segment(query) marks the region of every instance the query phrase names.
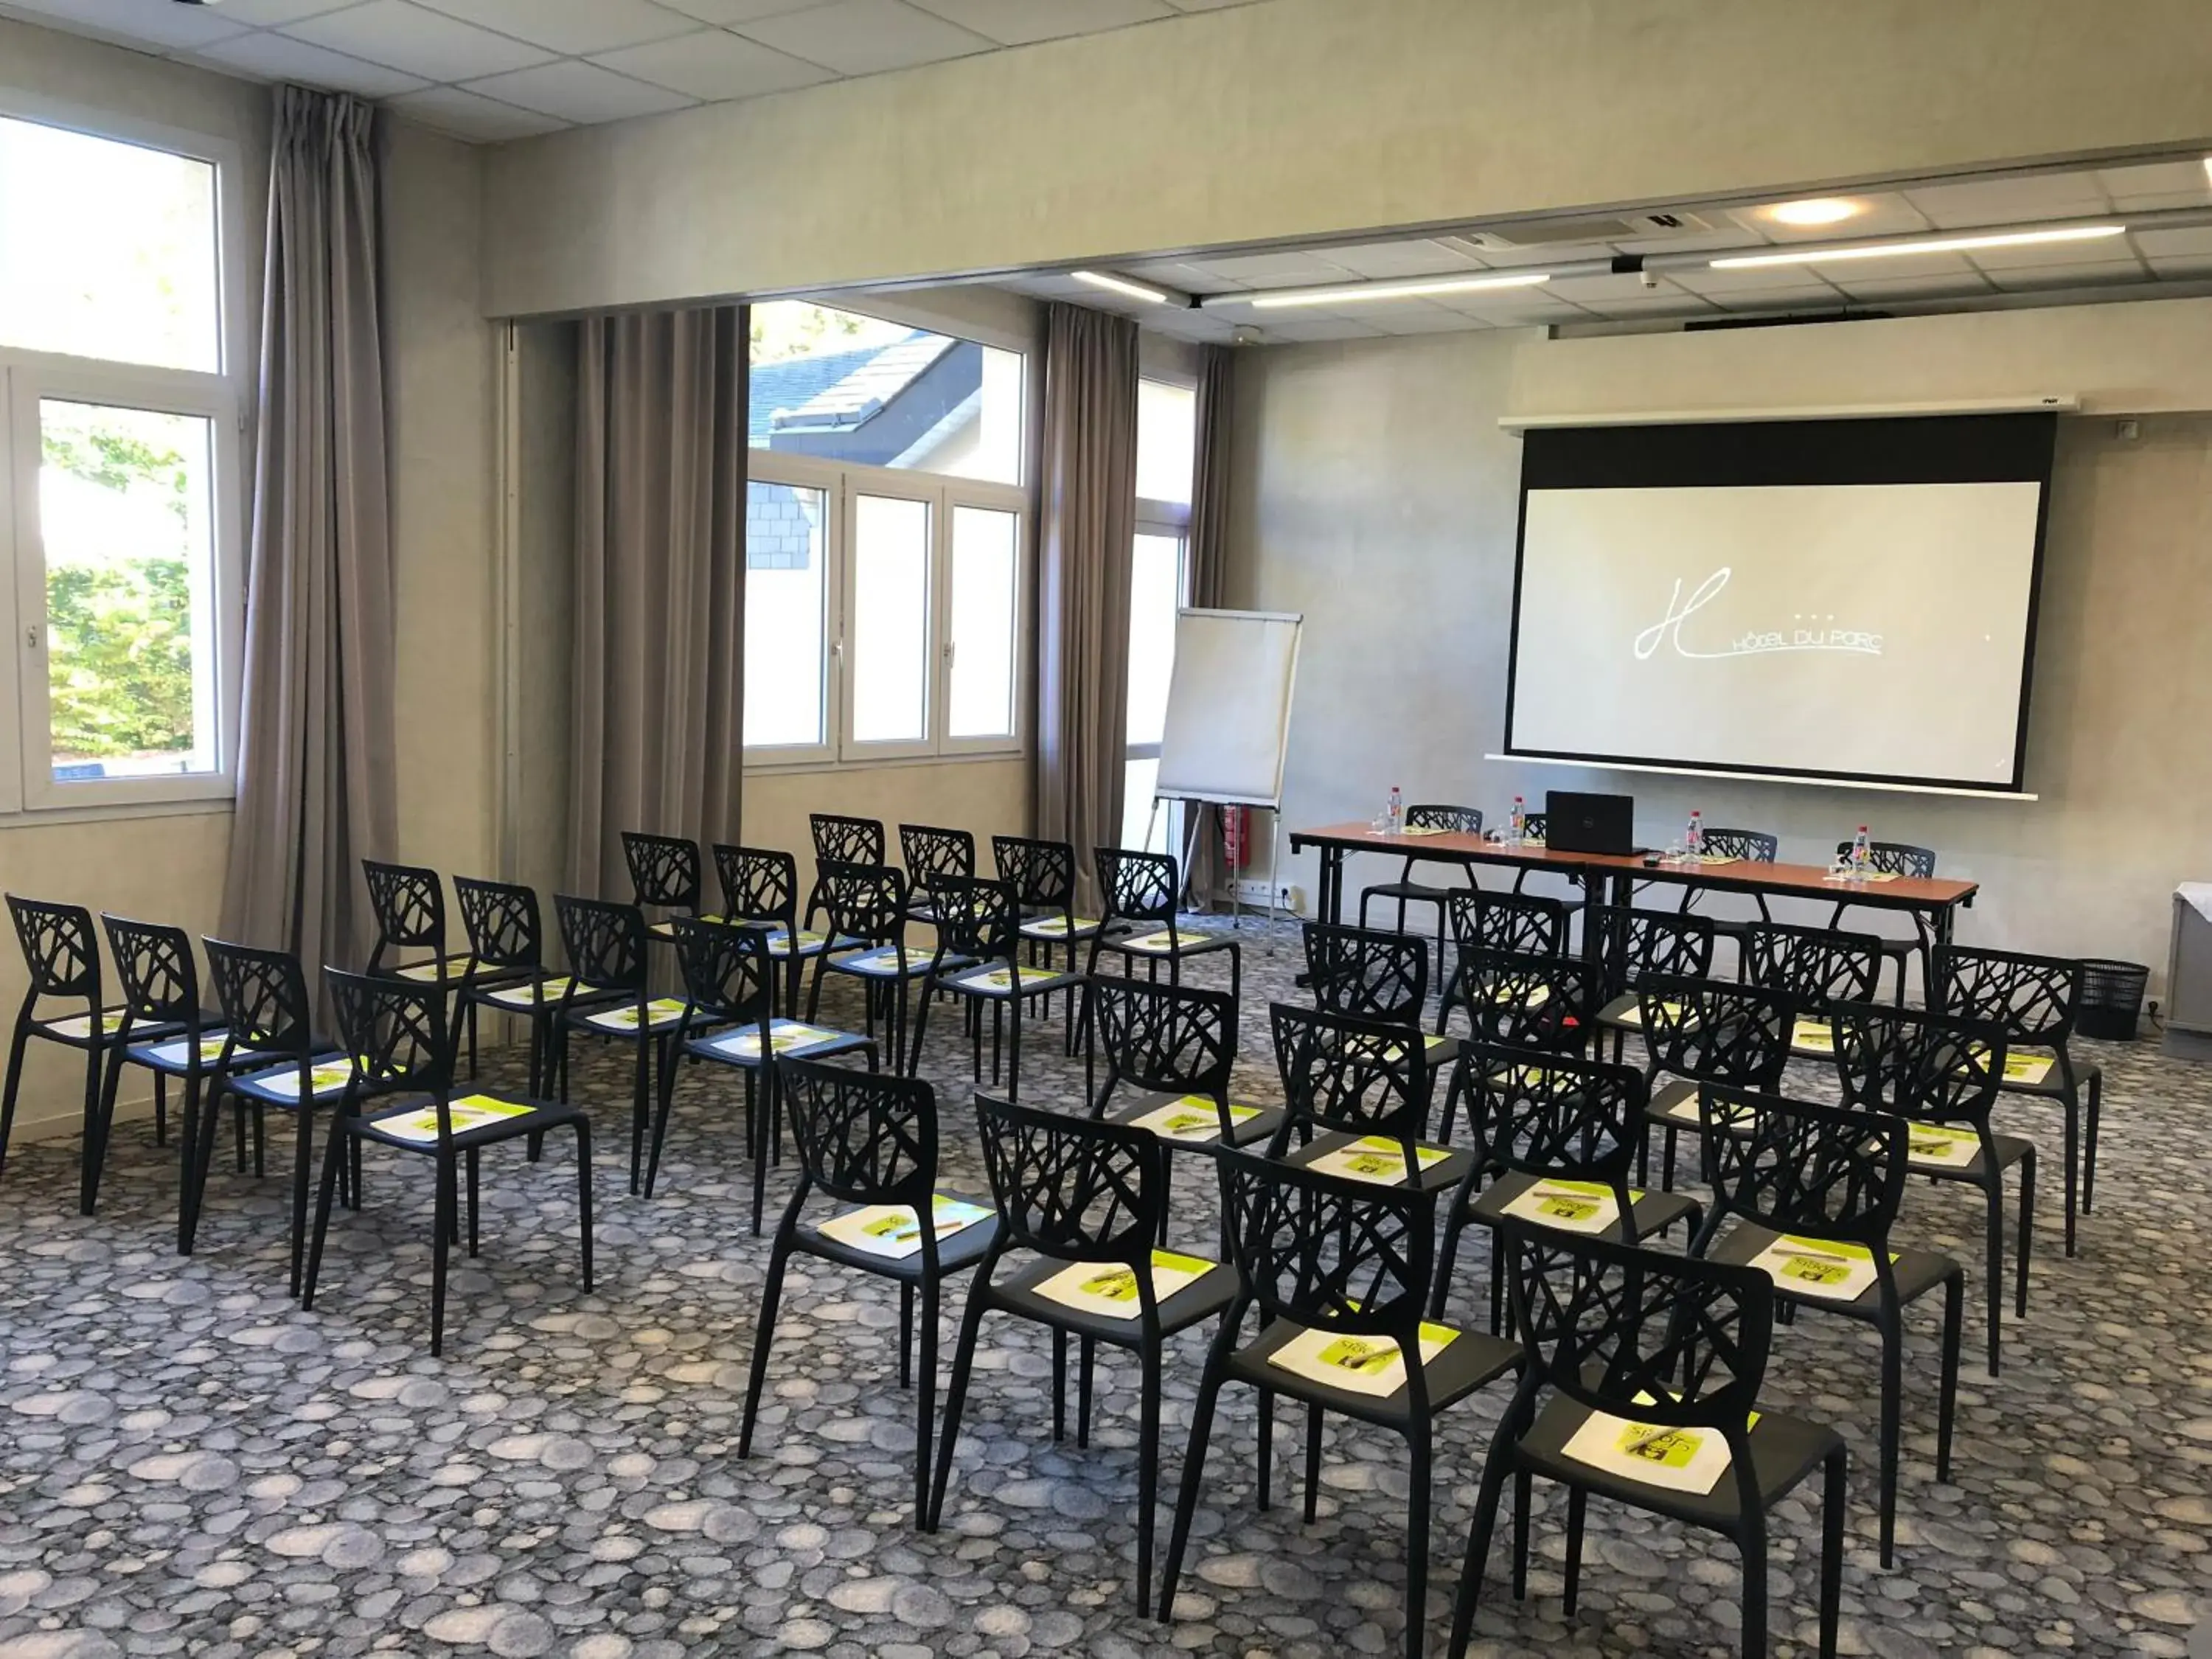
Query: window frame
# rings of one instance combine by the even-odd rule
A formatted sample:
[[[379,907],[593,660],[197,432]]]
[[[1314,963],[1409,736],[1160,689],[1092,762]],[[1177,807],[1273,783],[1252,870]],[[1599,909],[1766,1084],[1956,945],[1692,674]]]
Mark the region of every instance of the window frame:
[[[1021,757],[1028,751],[1028,697],[1034,629],[1028,625],[1034,558],[1032,504],[1027,489],[904,469],[857,465],[757,447],[748,451],[748,481],[824,490],[829,502],[825,538],[825,645],[829,662],[823,742],[815,744],[746,745],[743,755],[746,770],[765,772]],[[931,538],[926,651],[929,665],[924,736],[918,739],[860,740],[852,731],[856,653],[852,649],[857,549],[855,501],[860,495],[920,501],[928,505]],[[1012,731],[1006,734],[955,738],[945,732],[951,673],[951,537],[954,509],[962,507],[1010,513],[1015,519]]]
[[[0,85],[0,118],[56,128],[96,139],[160,151],[209,165],[213,169],[217,346],[216,370],[191,370],[0,345],[0,636],[10,642],[0,662],[0,829],[225,805],[235,798],[246,593],[245,522],[250,512],[243,453],[250,399],[246,371],[250,362],[242,153],[237,144],[213,135],[139,121]],[[39,404],[46,398],[207,418],[210,429],[210,595],[216,658],[214,769],[204,773],[60,781],[52,778],[45,548],[37,515],[42,449]]]

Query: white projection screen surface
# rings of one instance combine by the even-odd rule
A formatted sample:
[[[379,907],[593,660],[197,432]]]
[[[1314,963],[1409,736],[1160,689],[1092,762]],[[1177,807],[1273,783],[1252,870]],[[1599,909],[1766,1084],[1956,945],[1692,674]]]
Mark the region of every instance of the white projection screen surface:
[[[2030,415],[1530,431],[1527,435],[1506,740],[1510,753],[1536,757],[1997,792],[2019,791],[2055,416]]]

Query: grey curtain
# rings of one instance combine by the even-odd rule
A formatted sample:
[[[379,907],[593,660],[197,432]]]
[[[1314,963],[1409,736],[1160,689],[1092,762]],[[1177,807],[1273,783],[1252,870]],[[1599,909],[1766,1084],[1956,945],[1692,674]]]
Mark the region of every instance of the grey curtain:
[[[586,896],[629,896],[620,834],[633,830],[736,842],[741,793],[748,314],[741,307],[591,318],[579,326],[574,626],[573,641],[571,803],[567,859],[568,890]]]
[[[1196,392],[1194,473],[1186,554],[1191,606],[1218,609],[1226,604],[1227,533],[1233,388],[1234,349],[1215,344],[1204,347]],[[1202,901],[1225,876],[1220,852],[1219,808],[1204,805],[1188,814],[1184,866],[1188,890]],[[1240,867],[1250,866],[1249,849]]]
[[[1094,848],[1119,845],[1124,789],[1128,626],[1134,516],[1139,331],[1133,321],[1055,301],[1048,307],[1041,455],[1042,528],[1038,607],[1037,738],[1031,782],[1036,835],[1069,842],[1076,853],[1079,903],[1097,904]]]
[[[387,509],[385,405],[379,331],[377,171],[369,104],[287,86],[276,91],[270,192],[256,459],[236,799],[223,909],[224,933],[232,939],[298,951],[312,978],[325,963],[357,969],[374,938],[359,859],[391,856],[396,840],[393,692],[393,574]]]

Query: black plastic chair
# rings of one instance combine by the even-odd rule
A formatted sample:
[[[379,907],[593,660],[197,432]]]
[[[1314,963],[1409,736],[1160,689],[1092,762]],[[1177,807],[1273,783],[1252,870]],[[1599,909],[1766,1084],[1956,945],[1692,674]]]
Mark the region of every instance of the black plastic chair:
[[[1316,1006],[1327,1011],[1402,1024],[1416,1037],[1422,1037],[1428,984],[1428,955],[1425,941],[1410,934],[1309,921],[1301,928],[1306,969],[1304,982],[1312,993]],[[1457,1058],[1459,1041],[1439,1031],[1425,1036],[1431,1081]]]
[[[2014,1294],[2016,1316],[2025,1318],[2033,1231],[2036,1150],[2032,1141],[1993,1132],[1990,1121],[2005,1069],[2006,1043],[2001,1026],[1938,1014],[1867,1004],[1839,1006],[1834,1012],[1838,1072],[1845,1105],[1906,1118],[1912,1126],[1906,1162],[1911,1174],[1975,1187],[1984,1195],[1989,1375],[1999,1375],[2002,1291],[2005,1173],[2016,1165],[2021,1170]]]
[[[1564,901],[1517,892],[1495,893],[1473,889],[1454,895],[1447,910],[1455,947],[1455,961],[1439,993],[1436,1030],[1444,1031],[1470,957],[1482,951],[1558,956],[1567,952],[1572,907]]]
[[[1892,1565],[1900,1434],[1904,1309],[1939,1287],[1945,1294],[1936,1479],[1949,1482],[1965,1271],[1948,1256],[1919,1250],[1892,1251],[1889,1242],[1906,1182],[1910,1127],[1902,1118],[1709,1086],[1701,1091],[1707,1174],[1717,1201],[1691,1252],[1719,1261],[1758,1267],[1773,1279],[1775,1297],[1789,1306],[1830,1312],[1875,1326],[1882,1342],[1879,1462],[1881,1563]],[[1820,1288],[1854,1273],[1853,1255],[1871,1273],[1864,1285],[1848,1299]]]
[[[817,870],[817,879],[807,902],[804,927],[811,930],[823,900],[821,868],[833,865],[881,866],[887,861],[887,843],[884,824],[878,820],[838,814],[811,813],[810,828]]]
[[[696,916],[702,913],[704,890],[702,867],[698,843],[690,839],[649,833],[624,831],[622,836],[626,866],[632,884],[632,902],[642,911],[664,913],[648,921],[647,938],[655,944],[673,942],[672,919],[678,915]]]
[[[465,981],[460,1000],[471,1009],[483,1007],[524,1021],[528,1045],[528,1091],[533,1097],[552,1092],[553,1025],[562,1008],[597,1006],[622,999],[620,990],[576,997],[570,976],[551,973],[545,963],[541,915],[536,893],[526,885],[457,876],[454,889],[475,967]],[[471,1042],[470,1076],[474,1077],[476,1055]]]
[[[1358,926],[1367,927],[1370,902],[1376,898],[1396,905],[1395,931],[1405,933],[1408,903],[1427,904],[1436,908],[1437,973],[1440,981],[1443,977],[1448,906],[1465,889],[1418,882],[1413,878],[1417,863],[1436,861],[1409,853],[1397,880],[1366,886],[1359,894]],[[1484,813],[1478,808],[1425,803],[1406,807],[1403,823],[1407,831],[1440,831],[1480,836],[1483,832]],[[1474,866],[1471,861],[1461,865],[1471,886],[1474,881]]]
[[[1300,1167],[1318,1167],[1430,1192],[1449,1189],[1462,1181],[1471,1161],[1468,1153],[1428,1140],[1431,1076],[1421,1035],[1407,1027],[1279,1002],[1269,1009],[1278,1066],[1285,1098],[1285,1117],[1269,1142],[1269,1154]]]
[[[1018,930],[1030,961],[1042,966],[1052,966],[1055,950],[1065,950],[1067,970],[1076,972],[1079,947],[1103,930],[1102,921],[1079,915],[1076,907],[1076,864],[1073,848],[1070,843],[1022,836],[994,836],[991,842],[998,878],[1012,888],[1023,918]],[[1076,997],[1064,999],[1066,1051],[1074,1053]]]
[[[1641,1014],[1637,991],[1649,978],[1705,979],[1712,974],[1716,932],[1711,918],[1697,914],[1601,906],[1590,908],[1584,925],[1598,930],[1598,957],[1605,969],[1607,1001],[1597,1015],[1598,1023],[1613,1034],[1613,1057],[1617,1062],[1623,1054],[1626,1033],[1637,1028]]]
[[[1486,1047],[1473,1050],[1459,1062],[1475,1144],[1474,1158],[1446,1212],[1442,1255],[1431,1304],[1431,1316],[1442,1318],[1462,1235],[1470,1224],[1489,1229],[1516,1217],[1626,1243],[1640,1243],[1684,1222],[1693,1235],[1704,1219],[1703,1206],[1682,1194],[1632,1188],[1628,1178],[1639,1146],[1649,1091],[1646,1078],[1633,1067],[1566,1055],[1533,1055],[1526,1050]],[[1490,1328],[1501,1329],[1504,1295],[1503,1255],[1493,1241],[1491,1250]]]
[[[981,1010],[989,1009],[992,1030],[991,1084],[997,1087],[1003,1073],[1007,1097],[1018,1098],[1024,1008],[1031,1002],[1062,992],[1073,997],[1082,981],[1075,973],[1022,963],[1018,929],[1022,915],[1011,884],[954,874],[936,877],[927,908],[938,942],[917,1000],[912,1053],[905,1069],[908,1075],[917,1074],[932,998],[942,994],[970,1009],[971,1079],[981,1081]]]
[[[1188,959],[1209,953],[1225,952],[1230,963],[1230,994],[1241,999],[1241,946],[1237,939],[1183,929],[1177,921],[1181,879],[1179,863],[1171,855],[1101,848],[1094,849],[1103,907],[1102,932],[1092,937],[1085,969],[1085,979],[1096,979],[1100,951],[1110,950],[1121,957],[1125,975],[1139,959],[1147,963],[1147,976],[1157,978],[1161,962],[1166,963],[1170,982],[1180,982],[1181,966]]]
[[[791,854],[781,850],[717,843],[712,850],[722,896],[724,919],[732,922],[755,924],[765,928],[769,954],[779,963],[785,981],[780,1006],[786,1015],[797,1016],[805,963],[830,948],[832,941],[828,934],[803,931],[799,924],[797,862]]]
[[[1656,1128],[1662,1137],[1662,1188],[1672,1191],[1678,1139],[1701,1133],[1698,1092],[1702,1085],[1713,1084],[1770,1093],[1778,1091],[1790,1059],[1799,1005],[1786,992],[1724,981],[1650,975],[1638,993],[1638,1018],[1648,1054],[1647,1077],[1655,1083],[1663,1075],[1674,1081],[1655,1088],[1646,1111],[1638,1173],[1648,1176],[1650,1132]]]
[[[1745,1659],[1760,1659],[1767,1649],[1770,1515],[1775,1505],[1817,1469],[1823,1473],[1819,1655],[1834,1659],[1843,1565],[1847,1449],[1834,1429],[1759,1406],[1773,1320],[1773,1286],[1764,1272],[1566,1234],[1512,1221],[1499,1228],[1515,1323],[1532,1357],[1486,1455],[1450,1632],[1450,1659],[1464,1659],[1507,1480],[1515,1485],[1512,1583],[1516,1599],[1525,1595],[1532,1479],[1539,1475],[1569,1488],[1563,1610],[1572,1620],[1577,1606],[1585,1512],[1591,1495],[1718,1533],[1732,1540],[1743,1558],[1741,1650]],[[1727,1462],[1706,1492],[1672,1490],[1655,1478],[1690,1446],[1692,1460],[1717,1440],[1726,1446]],[[1586,1431],[1583,1451],[1611,1448],[1627,1471],[1600,1467],[1568,1449]]]
[[[902,823],[897,826],[902,857],[908,883],[910,913],[917,921],[933,921],[933,888],[945,878],[973,878],[976,872],[974,836],[968,830]]]
[[[988,1312],[1002,1312],[1045,1326],[1054,1333],[1054,1440],[1064,1438],[1067,1338],[1082,1338],[1085,1357],[1079,1408],[1079,1445],[1087,1444],[1091,1396],[1089,1355],[1097,1343],[1128,1350],[1139,1363],[1136,1601],[1140,1610],[1150,1607],[1165,1339],[1219,1316],[1237,1295],[1235,1276],[1218,1263],[1163,1297],[1154,1285],[1155,1243],[1164,1224],[1165,1144],[1146,1130],[1056,1114],[977,1095],[984,1158],[1000,1220],[1000,1229],[970,1289],[952,1368],[927,1529],[934,1532],[940,1522],[981,1321]],[[1044,1290],[1073,1267],[1097,1279],[1121,1268],[1129,1274],[1127,1318],[1068,1304]],[[1001,1281],[999,1270],[1017,1252],[1028,1260]]]
[[[220,1020],[204,1008],[197,963],[190,935],[180,927],[102,915],[115,966],[125,1017],[108,1042],[98,1116],[99,1151],[87,1197],[88,1211],[96,1199],[123,1070],[127,1064],[152,1073],[155,1087],[157,1141],[165,1139],[168,1082],[176,1077],[185,1084],[179,1156],[179,1249],[185,1236],[185,1205],[191,1187],[191,1155],[198,1144],[205,1083],[222,1044]]]
[[[889,866],[826,864],[818,867],[817,892],[833,937],[856,941],[853,948],[833,950],[816,957],[806,1016],[811,1022],[817,1017],[825,975],[834,974],[854,979],[863,987],[867,1036],[876,1037],[878,1018],[884,1019],[885,1049],[895,1070],[907,1064],[906,1024],[908,1009],[908,988],[925,980],[933,969],[959,963],[939,949],[923,950],[907,945],[907,929],[910,918],[909,891],[902,872]]]
[[[91,1213],[100,1157],[100,1104],[103,1062],[112,1035],[124,1024],[125,1010],[104,1006],[98,945],[89,911],[85,907],[21,898],[11,893],[6,897],[27,970],[28,986],[14,1024],[3,1091],[0,1093],[0,1170],[4,1169],[27,1044],[33,1037],[78,1051],[85,1057],[80,1208]],[[41,1002],[62,1003],[69,1011],[39,1014]]]
[[[550,1131],[570,1127],[575,1134],[582,1287],[593,1286],[590,1124],[582,1112],[562,1103],[482,1092],[454,1099],[454,1058],[441,987],[325,970],[353,1078],[343,1091],[326,1151],[305,1280],[303,1309],[313,1305],[335,1189],[348,1150],[366,1144],[433,1159],[434,1186],[430,1352],[441,1354],[450,1248],[459,1231],[460,1181],[466,1172],[466,1253],[477,1256],[480,1157],[484,1148],[528,1135],[534,1142]],[[396,1096],[399,1100],[371,1112],[368,1103]]]
[[[757,1237],[762,1224],[767,1167],[781,1157],[781,1067],[783,1058],[821,1060],[855,1053],[864,1054],[870,1072],[878,1067],[874,1044],[866,1036],[802,1024],[775,1013],[777,966],[764,934],[757,928],[696,918],[676,918],[674,939],[688,1005],[659,1075],[659,1095],[643,1193],[652,1197],[672,1103],[678,1062],[686,1060],[734,1067],[744,1078],[746,1143],[753,1164],[752,1231]]]
[[[1703,852],[1708,857],[1742,862],[1771,864],[1778,859],[1779,838],[1765,831],[1708,826],[1700,830]],[[1745,934],[1753,927],[1772,921],[1766,895],[1754,891],[1750,896],[1758,911],[1757,921],[1715,917],[1714,925],[1717,938],[1733,940],[1741,949]],[[1677,909],[1687,912],[1698,907],[1708,890],[1696,883],[1683,883]]]
[[[1875,996],[1881,958],[1881,940],[1876,936],[1839,932],[1826,927],[1760,923],[1746,929],[1741,940],[1740,977],[1747,983],[1787,994],[1796,1005],[1797,1021],[1791,1044],[1792,1055],[1826,1061],[1832,1058],[1833,1037],[1828,1028],[1830,1009],[1841,1003],[1867,1003]]]
[[[451,994],[465,976],[481,989],[501,978],[501,974],[477,967],[471,953],[449,954],[442,881],[438,872],[427,866],[410,866],[363,859],[362,866],[379,933],[365,971],[443,986]],[[468,1047],[468,1075],[477,1074],[478,1035],[475,1001],[464,1000],[460,1004]],[[397,958],[406,951],[428,952],[406,962]]]
[[[786,1268],[793,1251],[892,1280],[901,1288],[900,1386],[912,1387],[915,1303],[921,1302],[919,1385],[915,1402],[915,1520],[918,1528],[928,1522],[940,1295],[945,1280],[975,1267],[997,1244],[1000,1223],[994,1212],[939,1237],[939,1209],[948,1202],[988,1209],[988,1201],[938,1187],[938,1107],[927,1081],[791,1059],[776,1062],[799,1151],[800,1176],[772,1241],[738,1439],[738,1456],[749,1456],[767,1373]],[[851,1206],[904,1209],[910,1224],[928,1212],[932,1225],[911,1224],[912,1251],[902,1255],[880,1255],[803,1223],[808,1202],[817,1194]]]
[[[293,952],[257,949],[210,939],[204,941],[222,1018],[224,1044],[215,1061],[208,1107],[200,1123],[201,1141],[194,1151],[189,1217],[181,1231],[180,1252],[191,1253],[204,1203],[221,1102],[227,1093],[246,1102],[255,1116],[256,1175],[260,1174],[261,1125],[270,1108],[289,1115],[294,1121],[295,1150],[291,1223],[290,1294],[300,1296],[304,1273],[308,1202],[313,1178],[313,1143],[315,1109],[336,1109],[354,1076],[354,1062],[313,1030],[312,1006],[302,966]],[[391,980],[395,984],[416,986],[441,1004],[447,993],[441,985]]]
[[[576,1036],[629,1044],[633,1054],[629,1192],[641,1191],[646,1137],[656,1073],[672,1064],[675,1042],[687,1029],[690,1004],[681,997],[654,998],[650,994],[646,921],[639,906],[556,894],[555,905],[570,969],[554,1016],[552,1029],[554,1097],[566,1105],[571,1096],[570,1045]]]
[[[1222,1157],[1224,1200],[1238,1282],[1237,1297],[1212,1346],[1199,1388],[1159,1604],[1162,1620],[1171,1620],[1175,1591],[1193,1522],[1219,1392],[1231,1381],[1259,1389],[1261,1405],[1260,1506],[1271,1501],[1271,1398],[1278,1393],[1308,1405],[1304,1519],[1315,1520],[1325,1412],[1388,1428],[1407,1442],[1409,1476],[1405,1618],[1407,1659],[1424,1654],[1435,1423],[1437,1416],[1522,1364],[1518,1344],[1425,1322],[1433,1259],[1435,1195],[1304,1170],[1233,1150]],[[1322,1381],[1281,1362],[1311,1349],[1325,1336],[1346,1383]],[[1369,1393],[1347,1384],[1370,1373],[1400,1379],[1389,1394]],[[1246,1316],[1259,1315],[1257,1335],[1244,1340]]]
[[[1595,1020],[1603,987],[1602,969],[1583,958],[1477,948],[1463,955],[1457,968],[1456,1005],[1468,1018],[1470,1032],[1462,1052],[1483,1045],[1549,1054],[1577,1054],[1594,1051]],[[1464,1069],[1453,1066],[1438,1130],[1439,1139],[1450,1140],[1464,1087]]]
[[[1903,842],[1874,842],[1869,843],[1869,866],[1873,872],[1914,879],[1931,879],[1936,872],[1938,854],[1932,849]],[[1882,957],[1897,963],[1898,975],[1895,1000],[1900,1007],[1906,1002],[1908,963],[1916,953],[1921,957],[1924,984],[1929,966],[1929,954],[1936,941],[1934,931],[1926,916],[1917,911],[1911,914],[1917,934],[1913,939],[1881,939]],[[1838,902],[1831,915],[1829,926],[1840,927],[1844,915],[1854,906],[1847,897]],[[1849,840],[1838,842],[1837,857],[1848,861],[1855,844]]]
[[[2001,1029],[2006,1042],[2007,1063],[1997,1085],[1999,1092],[2060,1105],[2064,1114],[2064,1254],[2075,1255],[2077,1213],[2091,1210],[2101,1108],[2102,1071],[2094,1063],[2077,1067],[2069,1047],[2081,1000],[2085,969],[2081,961],[1939,944],[1930,957],[1929,1003],[1936,1011]]]

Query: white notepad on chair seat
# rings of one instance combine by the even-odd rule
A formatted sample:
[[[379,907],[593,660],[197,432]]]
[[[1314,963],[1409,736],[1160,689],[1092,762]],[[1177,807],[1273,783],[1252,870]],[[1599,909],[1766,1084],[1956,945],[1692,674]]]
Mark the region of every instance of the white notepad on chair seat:
[[[1165,1139],[1188,1143],[1202,1143],[1218,1139],[1221,1131],[1221,1116],[1214,1101],[1206,1096],[1185,1096],[1127,1120],[1131,1126],[1147,1129]],[[1231,1103],[1226,1109],[1232,1127],[1260,1116],[1261,1108]]]
[[[1134,1320],[1141,1315],[1141,1305],[1135,1273],[1126,1265],[1078,1262],[1037,1284],[1037,1295],[1076,1310],[1116,1319]],[[1156,1249],[1151,1258],[1151,1279],[1156,1305],[1218,1268],[1218,1265],[1203,1259]]]
[[[1119,948],[1150,954],[1164,954],[1206,940],[1210,936],[1205,933],[1178,928],[1172,933],[1164,929],[1146,935],[1118,941]]]
[[[1387,1136],[1368,1136],[1313,1158],[1306,1167],[1322,1172],[1384,1185],[1406,1185],[1407,1170],[1405,1145]],[[1450,1156],[1449,1149],[1417,1144],[1413,1150],[1416,1171],[1425,1171]]]
[[[1551,1228],[1574,1232],[1602,1233],[1610,1231],[1620,1219],[1619,1200],[1612,1188],[1604,1183],[1542,1178],[1501,1207],[1504,1213]],[[1632,1205],[1642,1197],[1642,1194],[1632,1188],[1629,1194]]]
[[[778,1017],[771,1021],[768,1040],[772,1054],[799,1055],[823,1045],[844,1040],[845,1033]],[[705,1045],[719,1052],[748,1059],[757,1059],[762,1050],[761,1034],[757,1024],[752,1024],[718,1036]]]
[[[1733,1457],[1726,1437],[1717,1427],[1672,1427],[1644,1424],[1601,1412],[1593,1412],[1563,1446],[1565,1455],[1602,1472],[1645,1485],[1691,1494],[1710,1493],[1729,1467]],[[1755,1426],[1759,1414],[1752,1413],[1746,1426]],[[1642,1403],[1650,1403],[1650,1395],[1639,1395]]]
[[[922,1247],[921,1229],[913,1206],[872,1204],[824,1219],[816,1229],[823,1236],[863,1253],[891,1260],[904,1260],[919,1253]],[[939,1241],[991,1217],[991,1209],[939,1193],[933,1197],[933,1231]]]
[[[1394,1396],[1406,1387],[1405,1355],[1395,1340],[1380,1335],[1339,1334],[1320,1327],[1299,1331],[1268,1356],[1269,1363],[1297,1375],[1336,1388],[1379,1399]],[[1419,1332],[1419,1357],[1425,1370],[1460,1334],[1443,1324],[1423,1322]]]

